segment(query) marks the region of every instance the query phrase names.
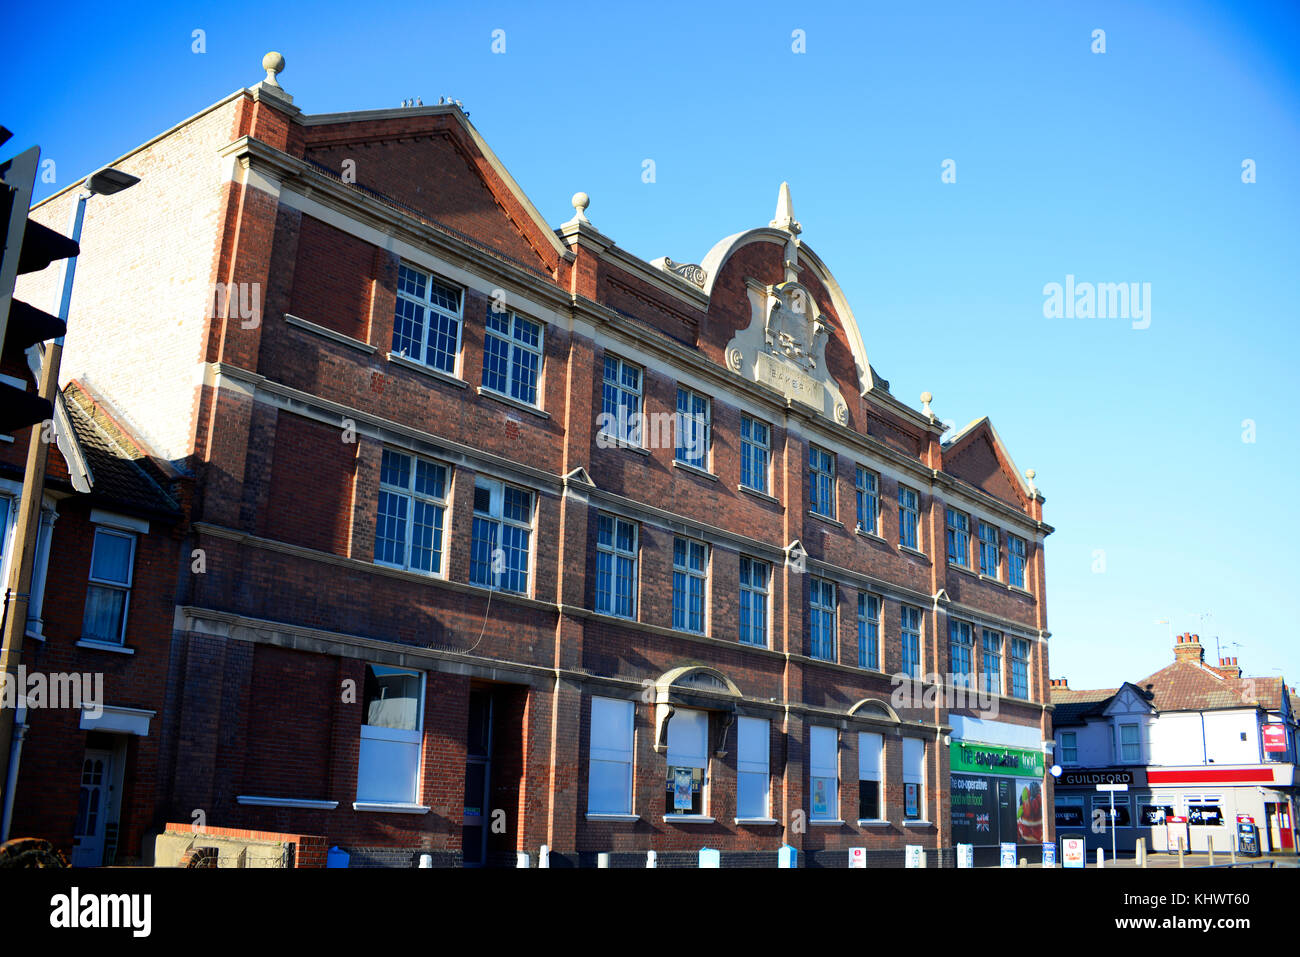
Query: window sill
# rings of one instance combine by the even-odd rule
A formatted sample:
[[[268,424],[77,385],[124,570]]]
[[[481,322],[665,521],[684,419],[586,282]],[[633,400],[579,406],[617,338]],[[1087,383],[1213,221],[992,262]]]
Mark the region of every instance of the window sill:
[[[888,543],[887,539],[873,532],[867,531],[864,529],[855,529],[855,534],[874,542],[887,545]]]
[[[293,315],[287,313],[283,316],[287,323],[315,335],[341,344],[368,354],[373,354],[377,351],[377,347],[371,344]]]
[[[810,517],[840,528],[844,527],[843,523],[833,518],[812,510],[810,509],[808,513]]]
[[[619,822],[630,823],[640,821],[640,816],[635,814],[588,812],[585,820],[592,821]]]
[[[771,504],[780,505],[780,500],[769,494],[757,489],[739,483],[736,490]]]
[[[907,553],[929,561],[928,556],[923,552],[913,547],[900,544],[898,547],[900,552]]]
[[[773,818],[735,818],[734,823],[738,826],[770,826],[779,824],[780,822]]]
[[[597,447],[603,449],[621,449],[638,453],[646,456],[650,456],[650,450],[617,437],[604,433],[598,433],[596,440]]]
[[[1006,585],[1010,591],[1030,598],[1034,597],[1032,592],[1022,587],[1011,584]]]
[[[934,827],[934,823],[924,820],[906,820],[902,822],[904,827],[921,828],[930,828]]]
[[[403,355],[389,352],[387,358],[389,362],[437,380],[462,388],[468,388],[468,383],[464,380],[439,370]]]
[[[368,802],[356,801],[352,806],[355,811],[370,812],[400,813],[417,814],[421,815],[429,813],[430,807],[416,804],[377,802]]]
[[[860,827],[886,827],[890,825],[889,820],[877,819],[858,819],[856,823]]]
[[[674,459],[673,466],[714,482],[719,481],[718,476],[702,468]]]
[[[664,823],[685,824],[696,824],[705,825],[715,823],[715,819],[711,816],[701,815],[682,815],[664,814],[663,819]]]
[[[811,819],[808,823],[814,826],[830,826],[834,827],[843,826],[847,823],[841,819],[828,820],[830,819]]]
[[[240,805],[246,805],[333,810],[338,806],[338,801],[272,797],[240,795],[235,798]]]
[[[135,655],[135,649],[121,645],[113,644],[85,639],[81,639],[75,643],[77,647],[81,647],[120,654],[131,655]]]
[[[478,395],[487,397],[530,413],[544,419],[551,419],[550,414],[541,409],[494,390],[479,385],[475,390]]]
[[[979,580],[993,584],[1005,588],[1010,586],[995,577],[980,573],[978,576]]]
[[[959,563],[949,559],[947,562],[948,569],[959,572],[972,577],[977,577],[977,574],[968,566]]]

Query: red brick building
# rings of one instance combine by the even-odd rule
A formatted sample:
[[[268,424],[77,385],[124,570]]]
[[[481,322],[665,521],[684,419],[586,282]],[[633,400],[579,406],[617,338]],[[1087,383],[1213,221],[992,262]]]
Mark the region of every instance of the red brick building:
[[[949,752],[963,734],[992,752],[1048,742],[1043,496],[1017,470],[989,421],[980,419],[945,443],[935,414],[900,401],[870,364],[856,321],[830,269],[805,242],[783,187],[775,220],[721,240],[696,265],[636,258],[591,224],[579,193],[571,221],[549,226],[456,104],[307,116],[275,82],[273,55],[267,81],[235,93],[114,162],[142,182],[89,210],[64,368],[111,399],[133,431],[195,481],[184,554],[199,554],[177,584],[158,777],[168,791],[155,819],[321,835],[352,852],[354,864],[513,862],[516,851],[550,847],[552,864],[590,864],[604,851],[617,863],[686,862],[704,845],[721,850],[724,864],[772,864],[782,842],[801,848],[810,863],[843,865],[847,847],[866,846],[873,864],[901,863],[905,844],[931,848],[930,864],[950,859]],[[73,197],[66,191],[36,207],[34,218],[57,223]],[[988,693],[980,706],[955,707],[951,693],[969,679]]]
[[[49,838],[77,866],[139,861],[156,818],[161,726],[179,563],[182,476],[158,461],[118,422],[111,407],[74,381],[64,391],[49,429],[56,443],[49,453],[21,666],[7,705],[18,705],[9,769],[13,798],[4,805],[2,836]],[[30,429],[0,438],[0,570],[6,582],[15,555],[17,514]],[[35,393],[35,368],[25,371],[21,357],[6,357],[4,376]]]

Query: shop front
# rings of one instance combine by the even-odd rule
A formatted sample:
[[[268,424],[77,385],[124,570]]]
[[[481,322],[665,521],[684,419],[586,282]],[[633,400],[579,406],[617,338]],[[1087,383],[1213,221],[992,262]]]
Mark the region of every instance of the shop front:
[[[954,740],[950,753],[951,811],[954,843],[974,845],[976,866],[995,860],[1001,843],[1017,844],[1017,855],[1036,862],[1049,829],[1045,828],[1043,779],[1044,764],[1042,751]]]

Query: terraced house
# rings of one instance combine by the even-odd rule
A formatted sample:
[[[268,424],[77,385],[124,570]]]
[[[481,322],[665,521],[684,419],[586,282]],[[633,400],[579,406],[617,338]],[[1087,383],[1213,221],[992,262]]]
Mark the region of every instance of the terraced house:
[[[702,846],[721,850],[723,864],[774,864],[781,844],[797,846],[811,865],[843,866],[848,847],[866,846],[870,864],[901,864],[906,844],[928,847],[930,865],[952,861],[951,755],[987,776],[1049,788],[1041,759],[1050,744],[1043,499],[984,418],[950,437],[925,400],[919,410],[900,400],[871,365],[859,326],[830,269],[806,242],[783,184],[774,219],[725,237],[695,262],[637,258],[592,224],[581,192],[567,223],[549,226],[456,103],[309,116],[276,81],[284,60],[268,55],[266,80],[232,94],[114,162],[142,183],[90,211],[63,368],[106,395],[155,454],[193,477],[186,551],[196,557],[178,584],[162,739],[158,825],[202,815],[213,826],[322,835],[360,864],[484,865],[549,847],[551,866],[592,864],[603,851],[617,864],[688,863]],[[58,194],[35,210],[37,220],[61,222],[72,194]],[[1051,831],[1022,809],[1026,846]],[[980,692],[980,705],[948,692]]]

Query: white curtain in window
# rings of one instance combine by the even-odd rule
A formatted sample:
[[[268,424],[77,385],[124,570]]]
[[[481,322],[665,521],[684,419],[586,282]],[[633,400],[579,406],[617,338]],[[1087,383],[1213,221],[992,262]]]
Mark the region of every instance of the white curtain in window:
[[[905,784],[909,783],[924,784],[924,759],[925,743],[922,739],[909,737],[903,739],[903,780]]]
[[[589,792],[588,810],[592,813],[631,813],[631,772],[633,764],[633,730],[634,708],[632,701],[593,697],[591,715]]]
[[[738,746],[737,750],[738,792],[737,816],[743,818],[766,818],[768,813],[770,730],[770,722],[764,719],[741,717],[738,722]]]
[[[883,736],[877,733],[861,732],[859,736],[859,780],[878,781],[883,780],[882,770]]]
[[[677,708],[669,720],[668,735],[667,766],[674,767],[706,768],[707,764],[708,713],[704,711]]]

